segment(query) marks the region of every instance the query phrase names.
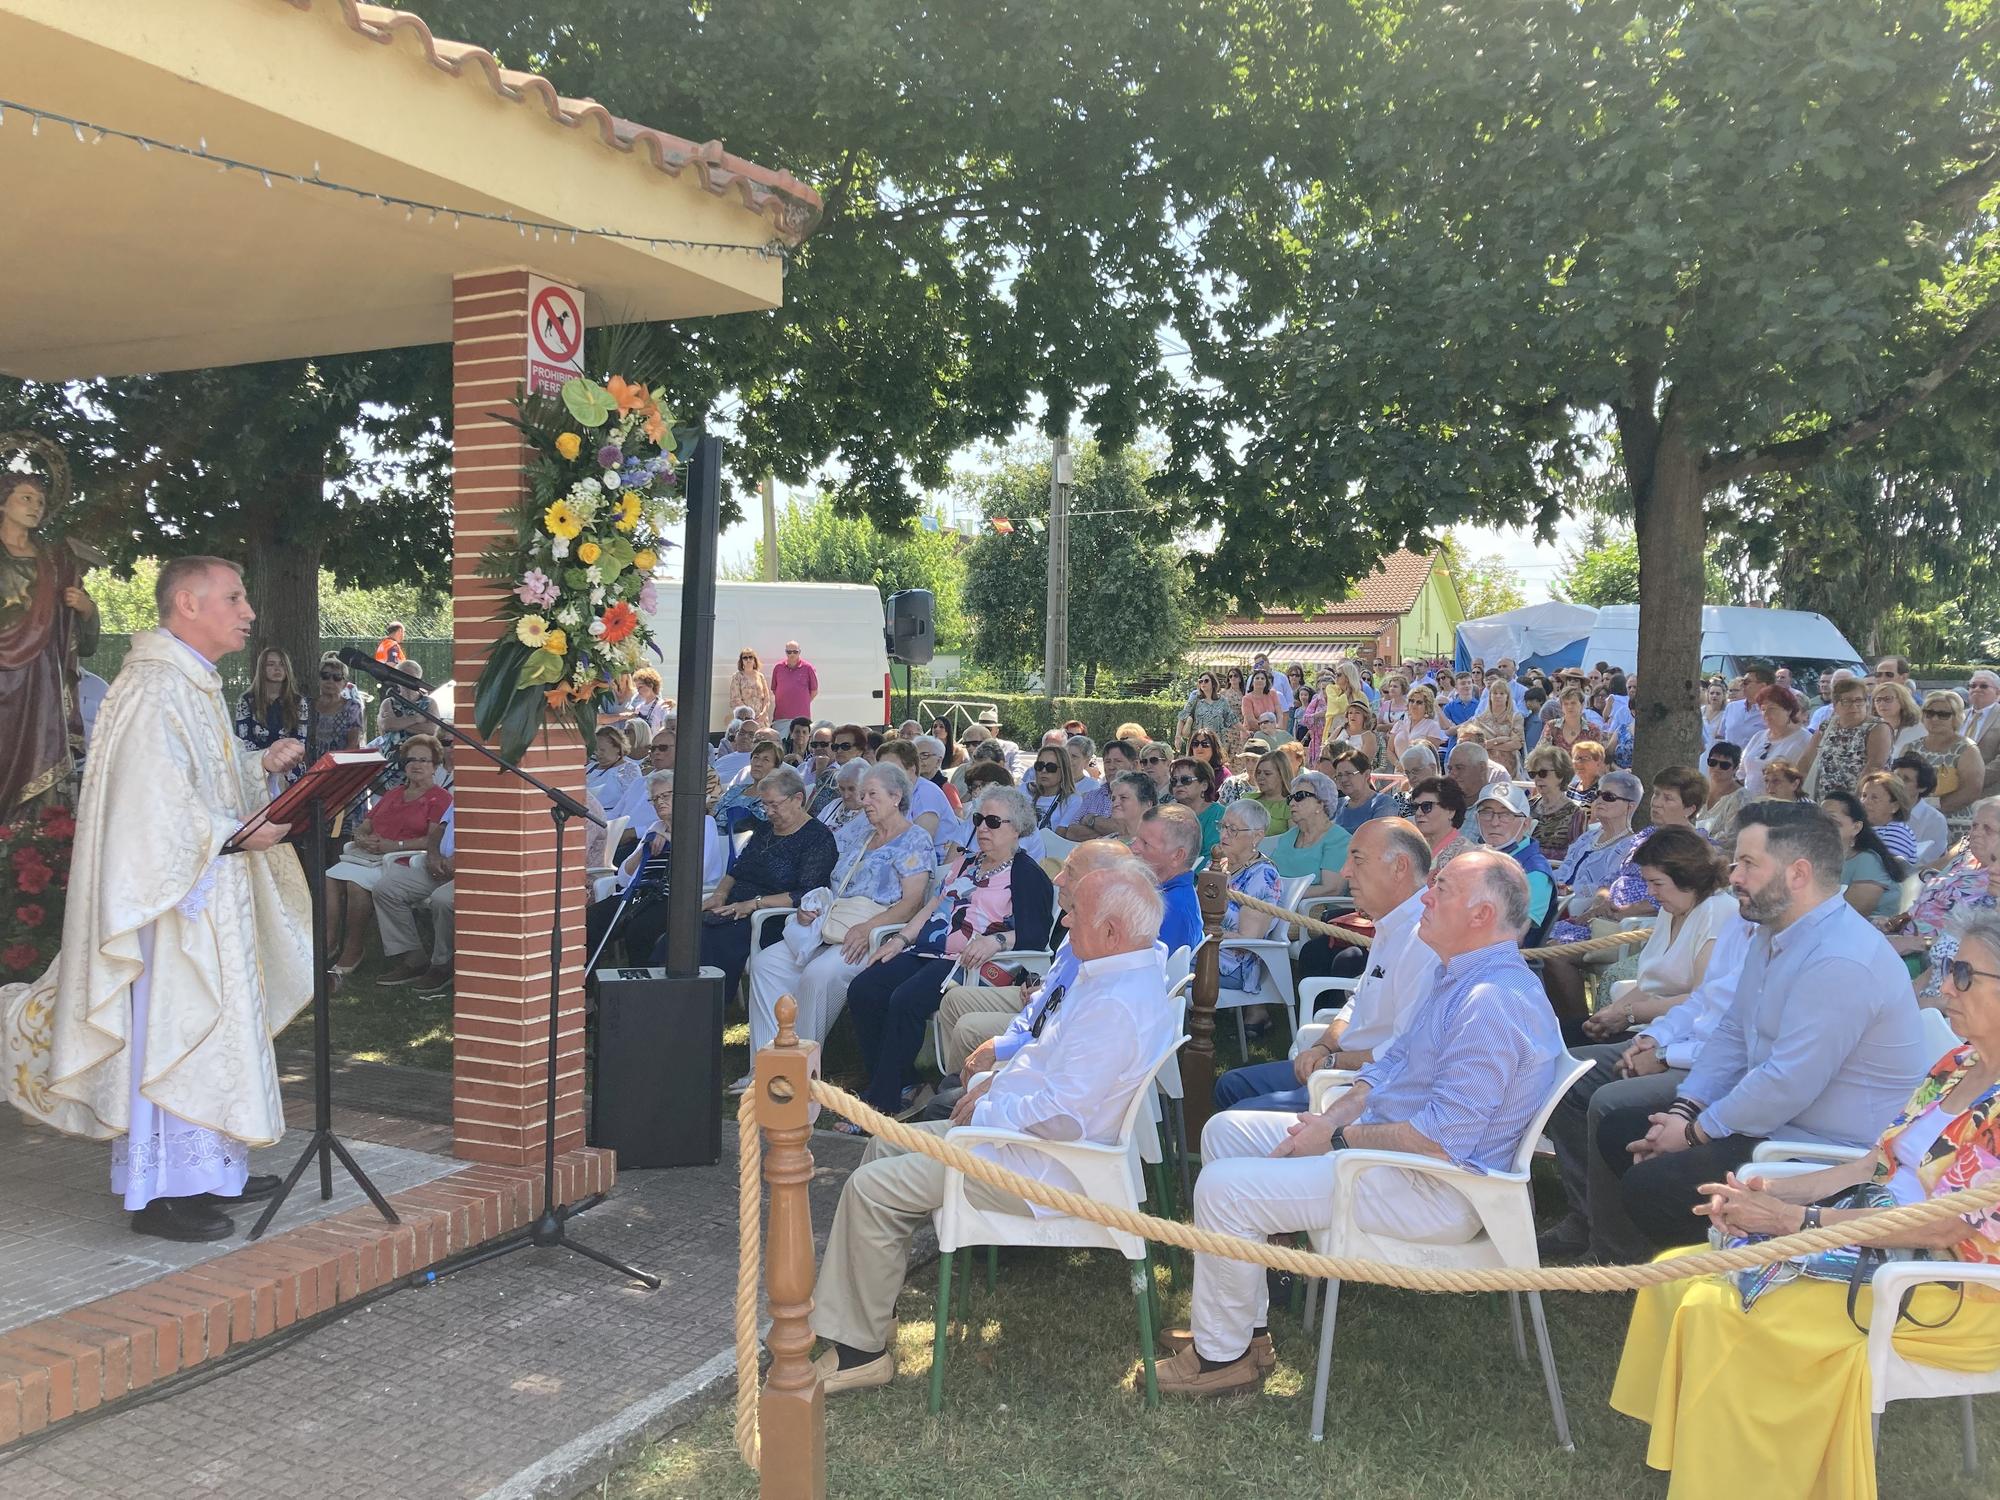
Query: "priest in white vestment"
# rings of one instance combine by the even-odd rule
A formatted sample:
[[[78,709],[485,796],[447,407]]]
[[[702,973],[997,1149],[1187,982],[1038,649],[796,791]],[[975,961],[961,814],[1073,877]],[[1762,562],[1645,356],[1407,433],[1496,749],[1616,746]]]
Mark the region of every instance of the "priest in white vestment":
[[[224,1239],[235,1229],[225,1207],[275,1192],[277,1178],[248,1177],[248,1148],[275,1143],[285,1130],[272,1039],[312,998],[312,925],[308,884],[282,825],[266,825],[245,839],[242,854],[223,854],[224,843],[270,798],[270,778],[297,763],[303,747],[286,739],[259,753],[235,738],[216,662],[246,645],[254,615],[235,564],[200,556],[168,562],[158,577],[159,630],[138,634],[100,710],[82,784],[61,952],[39,981],[0,990],[0,1086],[27,1115],[69,1133],[113,1142],[112,1181],[139,1232],[180,1240]]]

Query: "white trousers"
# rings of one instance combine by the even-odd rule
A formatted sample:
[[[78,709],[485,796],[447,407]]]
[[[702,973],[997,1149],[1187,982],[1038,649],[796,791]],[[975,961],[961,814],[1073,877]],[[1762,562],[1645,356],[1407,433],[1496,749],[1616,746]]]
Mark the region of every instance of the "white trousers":
[[[850,981],[866,964],[845,961],[839,943],[814,947],[802,962],[785,941],[778,941],[753,953],[748,966],[751,1055],[774,1042],[777,1029],[775,1009],[781,996],[790,993],[798,1003],[797,1034],[802,1043],[823,1042],[844,1006]]]
[[[229,1198],[241,1193],[248,1176],[249,1149],[244,1143],[161,1110],[141,1093],[145,1063],[155,926],[149,923],[137,932],[142,968],[131,988],[129,1133],[112,1142],[111,1186],[128,1210],[139,1211],[156,1199],[212,1193]]]
[[[1194,1188],[1194,1223],[1200,1227],[1251,1239],[1326,1227],[1336,1211],[1334,1154],[1273,1160],[1271,1154],[1299,1117],[1289,1112],[1230,1110],[1213,1115],[1201,1135],[1202,1170]],[[1438,1243],[1464,1243],[1480,1231],[1480,1219],[1460,1193],[1431,1177],[1380,1166],[1361,1175],[1353,1184],[1354,1202],[1345,1208],[1362,1229],[1401,1239]],[[1197,1350],[1205,1358],[1227,1362],[1246,1351],[1254,1329],[1269,1322],[1266,1269],[1254,1263],[1196,1254],[1191,1323]]]

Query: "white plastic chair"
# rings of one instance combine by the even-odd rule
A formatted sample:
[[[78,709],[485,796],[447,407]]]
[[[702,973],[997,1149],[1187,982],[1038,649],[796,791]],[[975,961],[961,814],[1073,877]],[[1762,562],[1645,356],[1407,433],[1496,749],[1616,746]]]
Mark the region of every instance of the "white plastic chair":
[[[1301,916],[1312,916],[1324,921],[1353,912],[1355,908],[1353,898],[1348,895],[1311,897],[1302,899],[1296,909]],[[1289,929],[1291,951],[1295,959],[1312,935],[1301,929]]]
[[[609,819],[606,824],[603,848],[604,856],[612,861],[608,864],[587,867],[587,876],[593,900],[600,900],[616,891],[616,852],[625,832],[630,825],[629,816],[617,816]]]
[[[1004,950],[987,961],[1021,968],[1035,974],[1046,974],[1055,956],[1050,949],[1033,950]],[[948,1073],[942,1046],[942,1034],[935,1011],[927,1024],[931,1052],[940,1076]],[[942,992],[948,992],[953,986],[969,983],[969,977],[961,965],[955,965],[942,986]],[[920,1044],[919,1059],[924,1049]]]
[[[1220,938],[1222,950],[1252,953],[1259,959],[1260,984],[1256,990],[1220,989],[1215,1009],[1235,1009],[1240,1057],[1247,1059],[1247,1033],[1241,1012],[1244,1007],[1255,1004],[1275,1004],[1282,1009],[1289,1029],[1294,1029],[1295,996],[1289,930],[1280,919],[1274,919],[1270,934],[1260,939],[1231,935]],[[1289,911],[1295,910],[1312,878],[1304,875],[1281,881],[1277,904]]]
[[[1064,1214],[1016,1213],[978,1209],[966,1199],[966,1179],[956,1171],[947,1173],[945,1200],[933,1216],[940,1253],[940,1272],[929,1408],[935,1414],[942,1406],[953,1261],[962,1247],[1011,1245],[1110,1248],[1127,1258],[1138,1312],[1147,1407],[1158,1406],[1154,1361],[1154,1325],[1149,1249],[1144,1239]],[[1136,1212],[1146,1197],[1137,1147],[1137,1127],[1153,1091],[1152,1078],[1189,1038],[1180,1033],[1156,1056],[1147,1081],[1131,1092],[1114,1142],[1056,1142],[998,1127],[964,1126],[947,1131],[946,1140],[958,1146],[1003,1145],[1044,1156],[1068,1169],[1085,1197]]]
[[[1558,1060],[1552,1087],[1524,1129],[1508,1169],[1481,1174],[1433,1157],[1379,1150],[1353,1149],[1333,1153],[1336,1175],[1330,1225],[1310,1233],[1314,1250],[1329,1256],[1352,1256],[1432,1269],[1539,1268],[1530,1173],[1533,1152],[1556,1105],[1593,1063],[1564,1056]],[[1391,1167],[1438,1178],[1463,1195],[1481,1219],[1481,1232],[1462,1244],[1405,1241],[1360,1229],[1351,1216],[1356,1182],[1365,1171]],[[1574,1450],[1539,1292],[1528,1292],[1527,1297],[1559,1444],[1564,1451]],[[1310,1432],[1314,1442],[1322,1441],[1339,1283],[1328,1280]],[[1519,1294],[1509,1294],[1517,1358],[1526,1361]]]
[[[2000,1392],[2000,1363],[1984,1371],[1958,1371],[1916,1363],[1905,1358],[1894,1348],[1893,1335],[1898,1318],[1895,1312],[1907,1292],[1930,1283],[1966,1283],[2000,1290],[2000,1266],[1968,1262],[1891,1260],[1878,1267],[1871,1279],[1873,1309],[1868,1336],[1868,1360],[1871,1389],[1873,1446],[1878,1453],[1881,1416],[1889,1401],[1959,1397],[1962,1411],[1962,1457],[1965,1474],[1972,1476],[1979,1468],[1972,1396]]]
[[[1073,841],[1064,838],[1045,828],[1040,833],[1044,859],[1051,860],[1059,864],[1063,863],[1076,845]]]

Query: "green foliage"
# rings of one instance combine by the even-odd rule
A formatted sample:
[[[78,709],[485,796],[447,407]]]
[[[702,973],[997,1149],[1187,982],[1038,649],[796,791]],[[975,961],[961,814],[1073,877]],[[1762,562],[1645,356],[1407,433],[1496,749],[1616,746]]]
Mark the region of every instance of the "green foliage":
[[[841,516],[833,496],[823,493],[790,506],[777,517],[778,577],[786,580],[870,584],[886,595],[904,589],[928,589],[935,595],[934,634],[939,650],[956,650],[966,634],[963,607],[965,543],[955,535],[914,526],[896,529],[876,525],[870,518]],[[752,580],[764,578],[765,544],[760,538],[752,563],[730,575]]]
[[[1604,540],[1594,546],[1566,549],[1564,566],[1552,582],[1552,592],[1571,603],[1596,607],[1613,604],[1631,604],[1639,601],[1640,552],[1638,542],[1629,527],[1615,526],[1603,529]],[[1733,598],[1730,582],[1712,557],[1706,564],[1704,602],[1723,605]]]
[[[1074,418],[1114,447],[1131,442],[1175,394],[1159,329],[1173,322],[1206,330],[1202,285],[1227,278],[1235,292],[1227,317],[1259,318],[1294,270],[1280,235],[1296,211],[1273,156],[1318,153],[1317,132],[1303,129],[1275,53],[1354,29],[1303,0],[1282,0],[1244,12],[1182,0],[1138,7],[1112,0],[937,6],[913,0],[830,6],[795,0],[636,4],[628,0],[433,0],[424,16],[435,31],[494,49],[509,66],[542,71],[565,93],[790,172],[823,193],[825,217],[790,262],[781,309],[678,323],[669,387],[694,410],[711,410],[725,392],[741,399],[727,461],[746,490],[766,471],[797,485],[832,461],[840,509],[895,526],[948,481],[952,455],[979,440],[1004,440],[1027,420],[1067,432]]]
[[[1128,722],[1142,723],[1153,736],[1163,739],[1170,735],[1185,699],[1169,695],[1127,698],[1058,698],[1052,701],[1037,694],[989,692],[966,688],[948,696],[995,705],[1004,735],[1025,747],[1038,742],[1041,735],[1073,719],[1085,723],[1086,731],[1101,745],[1109,740],[1118,726]]]
[[[329,568],[319,573],[319,611],[324,635],[378,640],[388,622],[401,621],[410,637],[449,639],[452,634],[452,609],[449,597],[413,583],[391,584],[376,588],[343,588]],[[103,631],[128,634],[155,628],[157,621],[153,592],[160,564],[154,556],[136,557],[127,569],[97,567],[86,574],[85,587],[99,606]]]
[[[85,576],[84,587],[98,606],[101,630],[106,633],[134,633],[155,628],[159,622],[154,593],[160,565],[155,557],[139,557],[126,569],[103,567],[91,569]]]
[[[1474,619],[1518,608],[1526,602],[1519,574],[1496,555],[1473,557],[1467,555],[1454,537],[1446,535],[1438,545],[1458,593],[1465,618]]]
[[[1069,660],[1090,694],[1101,670],[1126,679],[1174,668],[1188,647],[1195,624],[1176,548],[1144,458],[1130,449],[1110,454],[1087,442],[1074,450],[1070,529]],[[1012,523],[1011,535],[986,530],[966,551],[965,607],[971,624],[970,651],[979,662],[999,667],[1021,666],[1042,661],[1046,635],[1050,461],[1046,456],[1012,462],[970,483],[971,496],[984,518],[1004,517]]]

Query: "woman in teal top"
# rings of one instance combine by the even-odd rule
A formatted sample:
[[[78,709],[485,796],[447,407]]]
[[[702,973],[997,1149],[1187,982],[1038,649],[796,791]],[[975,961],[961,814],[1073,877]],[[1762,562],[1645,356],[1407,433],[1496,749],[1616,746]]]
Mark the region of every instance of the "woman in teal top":
[[[1197,815],[1202,829],[1201,855],[1204,859],[1209,856],[1219,839],[1222,818],[1225,808],[1215,800],[1216,793],[1212,770],[1207,764],[1189,757],[1181,757],[1173,761],[1170,769],[1169,790],[1173,800]]]
[[[1312,882],[1304,894],[1308,897],[1343,895],[1348,887],[1343,873],[1350,835],[1333,821],[1341,799],[1333,781],[1323,773],[1307,770],[1291,780],[1288,805],[1290,829],[1266,837],[1259,846],[1284,880],[1305,876]]]
[[[1841,833],[1845,857],[1841,874],[1847,902],[1867,918],[1897,917],[1908,911],[1916,899],[1918,883],[1914,870],[1884,843],[1877,830],[1867,822],[1865,810],[1858,796],[1851,791],[1835,791],[1822,798],[1821,807]]]

